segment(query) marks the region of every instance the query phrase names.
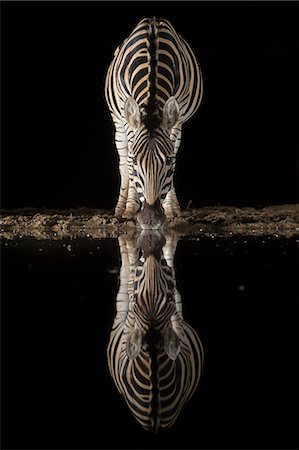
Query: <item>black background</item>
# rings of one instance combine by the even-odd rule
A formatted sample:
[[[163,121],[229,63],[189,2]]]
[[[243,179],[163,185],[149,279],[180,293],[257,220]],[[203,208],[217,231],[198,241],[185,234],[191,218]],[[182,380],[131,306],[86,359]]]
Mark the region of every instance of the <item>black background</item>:
[[[179,200],[184,208],[191,199],[195,206],[224,204],[241,206],[296,202],[296,102],[297,94],[296,45],[297,3],[277,2],[234,2],[230,3],[178,2],[120,2],[58,2],[2,3],[2,208],[30,207],[63,208],[82,206],[101,208],[113,208],[117,199],[119,182],[116,151],[114,147],[112,125],[103,97],[103,85],[106,70],[117,47],[143,16],[165,17],[171,21],[177,30],[192,46],[201,64],[204,78],[204,96],[201,110],[185,125],[181,149],[178,156],[176,181]]]

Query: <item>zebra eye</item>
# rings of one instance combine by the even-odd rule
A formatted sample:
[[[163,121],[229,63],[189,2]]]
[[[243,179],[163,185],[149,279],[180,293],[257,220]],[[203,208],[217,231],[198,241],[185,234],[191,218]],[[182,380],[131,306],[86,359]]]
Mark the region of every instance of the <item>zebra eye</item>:
[[[136,164],[136,157],[133,156],[132,158],[132,162],[135,166]]]
[[[144,351],[148,351],[149,347],[148,343],[147,342],[143,342],[142,346],[142,350]]]
[[[172,162],[173,158],[168,156],[166,160],[166,162],[169,166]]]

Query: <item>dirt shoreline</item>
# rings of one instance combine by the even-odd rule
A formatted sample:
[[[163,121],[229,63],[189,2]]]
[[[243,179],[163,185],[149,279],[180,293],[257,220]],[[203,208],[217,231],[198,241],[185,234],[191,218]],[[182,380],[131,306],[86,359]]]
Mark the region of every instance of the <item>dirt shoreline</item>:
[[[224,206],[220,207],[206,207],[182,211],[181,216],[169,220],[165,227],[165,231],[173,231],[183,236],[201,235],[207,237],[256,236],[260,237],[264,236],[287,237],[299,236],[299,204],[291,204],[289,205],[275,205],[262,208],[245,207],[241,208]],[[26,237],[30,237],[38,239],[53,239],[57,240],[65,238],[88,237],[96,238],[115,237],[123,233],[134,234],[137,230],[135,220],[120,220],[114,217],[113,211],[83,208],[64,210],[44,210],[27,208],[12,210],[2,210],[0,221],[0,238],[11,239]]]

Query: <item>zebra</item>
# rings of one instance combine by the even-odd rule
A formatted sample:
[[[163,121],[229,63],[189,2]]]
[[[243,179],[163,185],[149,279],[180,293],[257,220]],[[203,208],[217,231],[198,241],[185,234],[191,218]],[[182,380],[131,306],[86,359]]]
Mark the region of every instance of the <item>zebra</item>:
[[[201,103],[203,91],[202,71],[190,46],[176,31],[167,19],[143,18],[114,53],[114,57],[107,71],[105,82],[105,97],[115,128],[115,142],[119,157],[119,169],[121,177],[120,191],[115,210],[115,216],[131,219],[136,215],[142,229],[159,229],[167,219],[180,214],[180,207],[175,190],[173,176],[175,169],[177,152],[181,142],[182,126],[198,109]]]
[[[119,241],[122,262],[119,289],[116,300],[116,312],[107,349],[107,356],[109,371],[119,393],[123,395],[126,402],[136,419],[144,429],[157,432],[159,428],[169,428],[174,424],[183,406],[192,396],[199,382],[203,366],[204,353],[202,344],[196,331],[183,320],[181,297],[177,289],[173,262],[178,239],[176,235],[167,235],[166,239],[159,231],[144,230],[139,239],[120,236]]]

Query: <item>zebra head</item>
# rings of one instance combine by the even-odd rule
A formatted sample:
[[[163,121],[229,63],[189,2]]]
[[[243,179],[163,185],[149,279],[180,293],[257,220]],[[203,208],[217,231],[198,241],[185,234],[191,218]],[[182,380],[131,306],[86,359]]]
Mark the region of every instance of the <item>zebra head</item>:
[[[140,303],[136,303],[132,311],[136,320],[132,332],[128,335],[126,343],[126,352],[129,359],[133,360],[137,358],[141,350],[146,351],[156,354],[163,352],[172,360],[176,360],[181,348],[180,343],[180,339],[173,327],[172,320],[176,314],[174,310],[174,304],[168,300],[170,304],[170,308],[164,308],[165,318],[166,324],[161,327],[159,325],[154,319],[150,322],[144,316]]]
[[[171,140],[171,131],[179,119],[179,107],[175,97],[170,97],[166,102],[162,111],[156,106],[149,108],[140,108],[137,102],[131,97],[126,100],[124,111],[127,123],[131,126],[134,131],[134,135],[129,148],[129,156],[132,162],[134,182],[135,186],[141,206],[141,210],[137,217],[139,223],[143,229],[157,229],[161,227],[165,221],[165,216],[162,204],[173,185],[173,175],[175,163],[175,140]]]
[[[180,341],[178,335],[173,326],[173,321],[177,314],[174,295],[174,283],[172,269],[168,266],[163,254],[162,249],[165,245],[166,241],[165,236],[158,231],[144,230],[139,237],[138,244],[141,254],[135,271],[133,296],[130,306],[131,313],[134,318],[134,326],[132,330],[128,335],[126,348],[128,359],[135,359],[141,350],[146,351],[150,349],[155,352],[159,352],[164,351],[170,359],[175,360],[180,352]]]

